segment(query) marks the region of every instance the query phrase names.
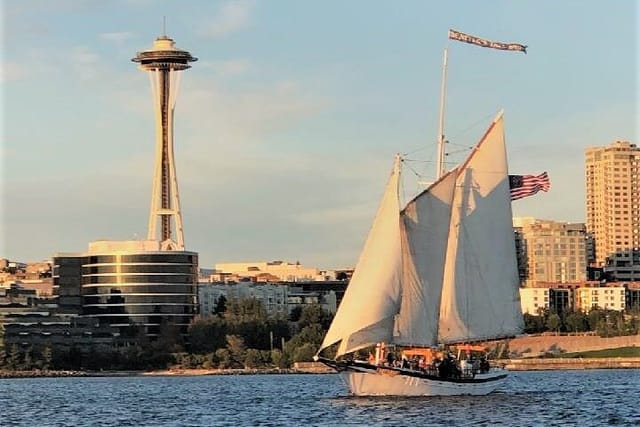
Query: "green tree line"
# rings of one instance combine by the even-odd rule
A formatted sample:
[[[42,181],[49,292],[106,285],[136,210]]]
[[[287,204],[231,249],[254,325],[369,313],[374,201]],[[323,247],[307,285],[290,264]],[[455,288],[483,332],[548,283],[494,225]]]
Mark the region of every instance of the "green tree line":
[[[88,348],[75,345],[65,346],[24,347],[15,345],[0,348],[0,368],[10,370],[54,369],[113,370],[135,370],[164,369],[174,365],[184,368],[289,368],[295,362],[312,360],[332,320],[332,315],[317,304],[296,308],[287,316],[270,316],[260,301],[254,298],[227,299],[223,295],[218,300],[212,316],[196,318],[189,327],[187,337],[182,337],[176,327],[165,324],[161,325],[158,339],[151,341],[135,325],[123,334],[130,339],[130,344],[120,347],[92,345]]]
[[[593,309],[588,312],[584,312],[580,310],[557,312],[550,310],[539,310],[538,315],[524,314],[525,333],[534,333],[553,332],[570,333],[593,332],[602,337],[633,335],[640,333],[640,316],[635,312],[627,312],[611,310],[597,309]]]

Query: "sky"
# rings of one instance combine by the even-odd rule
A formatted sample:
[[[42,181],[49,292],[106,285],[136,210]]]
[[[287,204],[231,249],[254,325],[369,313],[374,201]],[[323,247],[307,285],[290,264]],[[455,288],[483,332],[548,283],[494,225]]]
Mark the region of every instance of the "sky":
[[[404,153],[408,167],[402,189],[406,201],[434,177],[443,49],[449,52],[445,124],[450,162],[461,161],[499,110],[503,108],[511,174],[549,173],[552,190],[513,203],[514,215],[581,223],[585,219],[584,149],[624,139],[638,144],[638,1],[505,1],[339,0],[217,1],[86,0],[2,1],[0,192],[0,257],[26,262],[45,260],[60,252],[83,252],[94,239],[146,239],[155,151],[155,128],[148,77],[130,60],[138,51],[149,49],[166,22],[166,33],[200,60],[182,74],[175,114],[174,143],[186,249],[200,253],[200,268],[213,268],[215,263],[267,260],[283,260],[326,269],[354,267],[369,230],[396,153]],[[527,54],[492,50],[446,39],[449,28],[488,39],[528,45]]]

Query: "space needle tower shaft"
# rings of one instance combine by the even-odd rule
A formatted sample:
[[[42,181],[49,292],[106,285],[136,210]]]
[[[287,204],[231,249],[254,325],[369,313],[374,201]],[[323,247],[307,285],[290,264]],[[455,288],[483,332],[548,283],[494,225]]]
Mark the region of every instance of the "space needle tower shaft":
[[[184,238],[173,146],[173,119],[179,81],[179,72],[192,67],[188,64],[197,60],[189,52],[176,48],[173,40],[164,35],[155,40],[152,48],[138,53],[132,60],[139,64],[139,69],[149,72],[156,120],[156,150],[155,165],[148,231],[148,240],[160,240],[163,250],[184,250]],[[159,235],[156,226],[160,223]]]

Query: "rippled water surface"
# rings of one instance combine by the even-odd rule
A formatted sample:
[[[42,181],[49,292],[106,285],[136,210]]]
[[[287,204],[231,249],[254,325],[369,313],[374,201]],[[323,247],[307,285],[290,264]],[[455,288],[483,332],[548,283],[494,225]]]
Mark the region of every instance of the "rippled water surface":
[[[578,371],[514,372],[499,391],[488,396],[472,397],[404,398],[350,398],[338,375],[265,375],[243,376],[66,378],[0,379],[0,425],[5,426],[361,426],[555,426],[640,425],[640,370],[590,370]]]

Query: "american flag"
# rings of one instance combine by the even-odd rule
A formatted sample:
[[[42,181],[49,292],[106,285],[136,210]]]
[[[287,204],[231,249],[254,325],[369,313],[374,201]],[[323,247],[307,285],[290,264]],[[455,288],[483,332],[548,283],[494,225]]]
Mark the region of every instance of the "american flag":
[[[550,181],[546,171],[538,175],[509,175],[510,190],[511,200],[516,200],[536,194],[540,190],[547,192],[550,188]]]

